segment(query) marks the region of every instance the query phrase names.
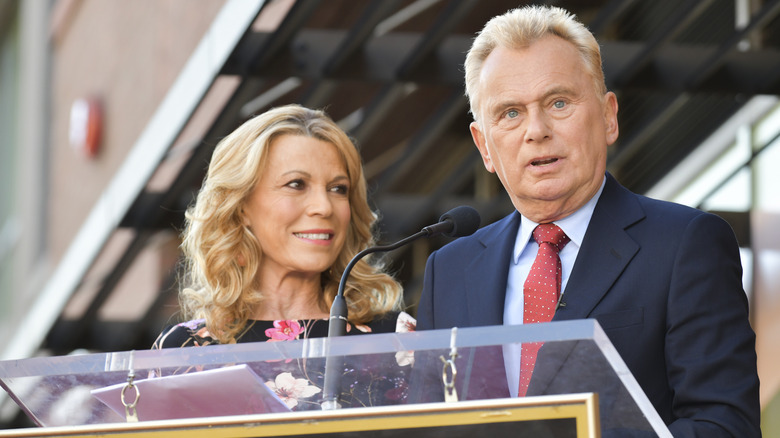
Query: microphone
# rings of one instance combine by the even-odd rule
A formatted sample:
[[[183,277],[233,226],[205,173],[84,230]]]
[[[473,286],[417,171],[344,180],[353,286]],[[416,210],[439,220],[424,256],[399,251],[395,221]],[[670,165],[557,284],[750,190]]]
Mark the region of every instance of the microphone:
[[[427,232],[426,237],[430,237],[439,233],[449,237],[461,237],[471,235],[479,228],[481,220],[479,214],[474,208],[467,206],[459,206],[443,214],[440,218],[438,223],[430,226],[424,227],[420,233]]]
[[[443,214],[437,223],[424,227],[418,232],[390,245],[376,246],[367,248],[355,255],[350,261],[342,274],[338,290],[331,307],[329,321],[328,338],[345,335],[348,318],[348,309],[344,295],[344,291],[349,274],[356,263],[365,256],[371,253],[396,249],[422,237],[432,237],[440,234],[450,237],[461,237],[471,235],[479,228],[481,219],[478,212],[470,206],[458,206]],[[329,355],[326,359],[325,380],[323,386],[323,400],[321,406],[323,410],[330,410],[339,408],[338,399],[339,370],[342,364],[340,360]]]

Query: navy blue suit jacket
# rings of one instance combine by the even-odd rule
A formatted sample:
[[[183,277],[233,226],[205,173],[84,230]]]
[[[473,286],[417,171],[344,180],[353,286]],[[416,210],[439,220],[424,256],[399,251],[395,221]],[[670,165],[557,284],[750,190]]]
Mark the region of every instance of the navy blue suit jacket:
[[[717,216],[677,204],[655,200],[631,193],[607,173],[607,182],[594,212],[564,293],[565,306],[557,310],[554,320],[596,318],[664,421],[676,437],[760,437],[760,416],[754,333],[749,323],[747,299],[742,287],[742,271],[736,239],[729,225]],[[519,213],[515,213],[479,230],[474,235],[458,239],[430,255],[427,263],[423,290],[417,313],[419,330],[502,324],[508,271],[520,218]]]

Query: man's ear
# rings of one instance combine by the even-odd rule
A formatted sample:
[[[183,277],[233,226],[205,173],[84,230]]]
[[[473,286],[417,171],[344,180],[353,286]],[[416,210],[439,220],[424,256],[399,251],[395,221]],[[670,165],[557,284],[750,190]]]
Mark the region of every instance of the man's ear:
[[[618,104],[616,96],[613,92],[609,92],[605,95],[604,108],[605,125],[606,129],[605,133],[606,137],[607,145],[611,145],[618,139],[619,131],[617,115],[618,111]]]
[[[486,138],[478,122],[475,121],[470,124],[470,130],[473,140],[479,151],[482,157],[485,168],[491,173],[495,173],[495,167],[493,164],[487,145]]]

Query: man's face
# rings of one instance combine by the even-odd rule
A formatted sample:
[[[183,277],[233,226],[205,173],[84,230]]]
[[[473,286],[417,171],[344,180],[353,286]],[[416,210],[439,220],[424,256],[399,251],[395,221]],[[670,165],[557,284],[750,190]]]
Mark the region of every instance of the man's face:
[[[518,212],[539,224],[567,217],[583,205],[598,191],[606,168],[606,150],[618,137],[616,96],[610,92],[602,96],[597,94],[594,82],[576,48],[569,41],[550,35],[520,50],[497,47],[486,59],[480,74],[480,100],[478,108],[478,121],[471,124],[471,132],[488,171],[497,173]]]

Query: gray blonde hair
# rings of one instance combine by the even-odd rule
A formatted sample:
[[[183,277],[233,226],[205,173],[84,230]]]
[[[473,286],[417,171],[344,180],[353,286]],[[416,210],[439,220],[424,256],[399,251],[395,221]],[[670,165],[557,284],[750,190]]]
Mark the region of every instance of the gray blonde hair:
[[[525,48],[547,35],[555,35],[573,44],[580,54],[585,65],[592,77],[598,94],[603,96],[607,92],[602,67],[600,49],[598,43],[592,33],[570,13],[558,7],[532,5],[511,10],[502,15],[494,17],[486,23],[475,39],[466,57],[465,64],[465,72],[466,94],[469,98],[471,112],[475,121],[479,121],[480,89],[479,76],[485,60],[496,47],[515,49]]]

